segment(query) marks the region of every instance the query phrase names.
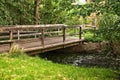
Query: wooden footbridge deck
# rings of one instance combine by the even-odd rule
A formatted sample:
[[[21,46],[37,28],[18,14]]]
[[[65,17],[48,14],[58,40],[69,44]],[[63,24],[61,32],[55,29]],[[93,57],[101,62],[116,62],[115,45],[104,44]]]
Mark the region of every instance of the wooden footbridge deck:
[[[81,36],[81,30],[82,30],[80,25],[68,26],[61,24],[54,24],[50,25],[24,25],[10,26],[6,26],[0,27],[0,52],[8,52],[12,46],[12,45],[16,44],[19,45],[20,48],[24,48],[22,49],[27,53],[31,55],[34,54],[41,53],[54,50],[63,48],[72,46],[76,45],[80,45],[78,44],[80,43],[84,40]],[[69,32],[72,31],[74,32]]]

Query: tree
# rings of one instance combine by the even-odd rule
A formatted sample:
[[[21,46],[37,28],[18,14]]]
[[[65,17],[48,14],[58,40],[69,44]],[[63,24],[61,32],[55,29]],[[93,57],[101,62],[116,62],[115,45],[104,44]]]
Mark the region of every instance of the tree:
[[[34,24],[37,25],[39,21],[38,22],[39,14],[39,6],[40,0],[34,0]]]

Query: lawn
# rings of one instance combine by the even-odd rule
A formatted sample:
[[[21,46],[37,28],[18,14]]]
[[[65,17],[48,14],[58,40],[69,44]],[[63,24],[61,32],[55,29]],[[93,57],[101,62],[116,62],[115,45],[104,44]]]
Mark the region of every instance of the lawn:
[[[38,57],[30,57],[25,55],[13,56],[7,54],[5,55],[1,54],[0,57],[0,80],[116,80],[117,76],[117,74],[115,74],[115,71],[110,69],[100,68],[93,67],[89,68],[83,67],[75,67],[75,66],[59,64],[53,63],[50,61],[44,60]]]

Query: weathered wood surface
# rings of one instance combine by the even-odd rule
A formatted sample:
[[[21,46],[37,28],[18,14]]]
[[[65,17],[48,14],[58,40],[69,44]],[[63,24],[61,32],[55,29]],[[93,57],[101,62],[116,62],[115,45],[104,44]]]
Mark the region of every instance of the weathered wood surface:
[[[29,33],[31,32],[27,33],[24,33],[26,32],[22,33],[18,30],[19,31],[16,35],[13,31],[14,35],[13,36],[15,39],[17,36],[19,41],[20,37],[35,36],[41,35],[41,33],[35,32],[36,31]],[[57,34],[63,32],[61,31],[55,31],[51,32],[44,32],[44,34]],[[7,36],[0,36],[0,39],[7,38],[9,38],[9,35],[5,35]]]
[[[4,27],[0,27],[0,34],[1,32],[0,40],[1,38],[0,43],[0,52],[2,52],[9,51],[11,46],[13,45],[11,44],[17,44],[21,47],[19,48],[23,48],[25,52],[38,51],[38,53],[43,52],[44,52],[48,51],[62,48],[75,45],[78,44],[83,41],[81,34],[81,25],[75,25],[69,26],[61,24],[51,24],[47,25],[21,25]],[[68,35],[66,31],[67,31],[68,28],[73,28],[73,29],[77,28],[79,29],[79,33],[75,33],[75,34],[79,34],[79,36],[77,37],[70,37],[66,36]],[[54,35],[52,35],[52,37],[51,39],[48,35],[47,37],[46,34],[55,34],[57,33],[57,35],[55,38]],[[7,35],[3,35],[5,30],[6,33],[7,31]],[[26,33],[22,33],[21,35],[21,30],[22,32],[26,31]],[[5,40],[3,38],[10,38]],[[26,37],[21,39],[21,37],[24,37],[24,36]],[[35,37],[30,37],[33,36]],[[1,41],[2,40],[4,41]]]
[[[55,37],[53,38],[45,38],[44,43],[44,46],[42,46],[43,44],[41,44],[41,39],[30,39],[26,41],[26,39],[24,40],[19,40],[15,42],[14,43],[19,45],[20,47],[21,48],[22,48],[27,52],[34,50],[36,50],[40,49],[38,50],[42,49],[47,50],[47,48],[54,47],[58,48],[55,46],[62,46],[62,48],[64,44],[65,45],[67,46],[68,43],[76,43],[77,42],[78,43],[82,41],[83,41],[83,39],[79,40],[79,38],[73,37],[67,37],[65,42],[63,42],[63,38],[61,37]],[[7,51],[5,52],[9,51],[10,47],[10,44],[2,44],[4,45],[0,45],[0,52],[4,52]]]
[[[71,25],[67,26],[69,25],[59,24],[51,24],[47,25],[23,25],[9,26],[0,26],[0,32],[7,31],[11,31],[11,30],[15,31],[20,30],[25,30],[34,29],[47,28],[59,28],[66,27],[67,28],[80,27],[82,25],[75,25],[69,26]]]
[[[3,33],[6,31],[7,32],[13,30],[13,31],[22,30],[26,30],[33,29],[31,30],[35,29],[39,28],[37,29],[42,28],[60,28],[64,27],[68,28],[79,27],[81,26],[82,27],[83,25],[71,25],[57,24],[48,24],[50,25],[46,24],[48,25],[18,25],[4,26],[0,26],[0,32],[4,32]],[[83,26],[87,26],[82,28],[96,28],[97,27],[93,25],[85,25]],[[91,26],[92,26],[93,27],[91,27]]]

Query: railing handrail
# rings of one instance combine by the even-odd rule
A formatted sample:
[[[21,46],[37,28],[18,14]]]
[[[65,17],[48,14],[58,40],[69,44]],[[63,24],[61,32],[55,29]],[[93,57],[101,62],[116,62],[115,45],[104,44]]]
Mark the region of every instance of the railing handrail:
[[[42,36],[40,36],[41,41],[41,45],[44,47],[45,44],[44,43],[45,33],[46,35],[45,30],[45,29],[50,28],[60,29],[61,27],[62,30],[63,42],[67,41],[66,40],[66,34],[67,36],[66,32],[66,28],[75,28],[79,27],[79,41],[81,38],[81,29],[82,25],[71,25],[57,24],[49,24],[45,25],[20,25],[8,26],[0,27],[0,32],[9,31],[9,40],[1,42],[0,43],[1,44],[5,44],[9,43],[10,44],[10,48],[11,46],[14,42],[15,41],[20,40],[21,35],[20,32],[21,31],[28,30],[26,31],[33,30],[31,31],[38,30],[40,31],[38,32],[35,32],[34,36],[35,34],[35,39],[37,34],[38,33]],[[14,36],[18,37],[17,38],[17,40],[14,40]],[[30,35],[32,34],[30,34],[23,34],[27,36]],[[14,31],[17,31],[16,35],[15,33],[14,35]]]
[[[18,30],[22,30],[26,29],[24,30],[29,29],[27,30],[31,29],[42,28],[60,28],[64,27],[68,28],[66,27],[70,28],[77,27],[81,27],[83,25],[71,25],[57,24],[49,24],[45,25],[20,25],[6,26],[0,26],[0,32],[7,31]]]

